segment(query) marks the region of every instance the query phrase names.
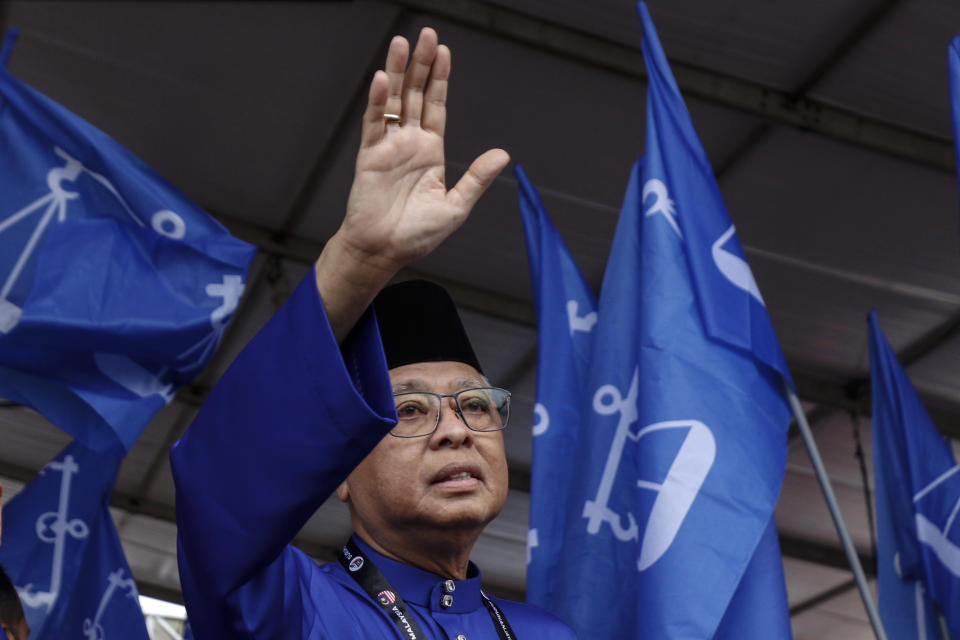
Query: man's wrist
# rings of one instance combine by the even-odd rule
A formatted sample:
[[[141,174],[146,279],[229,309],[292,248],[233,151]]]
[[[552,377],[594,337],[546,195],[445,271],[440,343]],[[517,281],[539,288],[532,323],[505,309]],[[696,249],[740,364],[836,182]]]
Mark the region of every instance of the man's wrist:
[[[345,242],[338,231],[327,243],[314,266],[316,285],[331,327],[338,342],[343,340],[380,290],[396,275],[402,265],[382,256],[361,251]]]

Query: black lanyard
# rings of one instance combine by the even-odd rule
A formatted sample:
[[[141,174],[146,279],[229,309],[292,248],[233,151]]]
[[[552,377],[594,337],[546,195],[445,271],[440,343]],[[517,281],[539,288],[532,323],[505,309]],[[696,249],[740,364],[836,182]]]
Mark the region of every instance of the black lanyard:
[[[369,557],[365,556],[352,539],[344,547],[339,558],[340,563],[374,602],[380,605],[397,627],[402,637],[409,640],[427,640],[427,636],[420,628],[403,599]],[[492,600],[481,591],[482,600],[496,627],[500,640],[517,640],[503,613]]]

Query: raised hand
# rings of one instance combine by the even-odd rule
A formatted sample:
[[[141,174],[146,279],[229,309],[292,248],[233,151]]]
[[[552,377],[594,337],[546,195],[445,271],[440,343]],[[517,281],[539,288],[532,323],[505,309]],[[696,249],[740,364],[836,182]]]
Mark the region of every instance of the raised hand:
[[[317,284],[336,335],[342,337],[381,287],[403,266],[428,254],[464,222],[475,203],[509,161],[508,153],[495,148],[479,156],[451,190],[446,189],[443,140],[446,117],[446,95],[451,66],[450,49],[438,43],[436,31],[425,27],[420,36],[408,67],[409,44],[398,35],[391,42],[384,71],[376,71],[370,87],[368,107],[364,113],[360,147],[345,220],[316,263]]]

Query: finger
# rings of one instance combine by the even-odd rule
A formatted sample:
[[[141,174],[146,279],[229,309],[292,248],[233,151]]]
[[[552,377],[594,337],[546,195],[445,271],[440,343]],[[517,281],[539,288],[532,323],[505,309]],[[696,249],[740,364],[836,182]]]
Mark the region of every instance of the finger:
[[[361,148],[371,146],[380,140],[385,132],[385,122],[383,116],[387,99],[389,81],[386,73],[378,70],[372,79],[368,97],[368,103],[362,119],[361,142]]]
[[[507,165],[510,159],[509,155],[502,149],[491,149],[475,159],[466,172],[448,194],[448,199],[452,200],[451,204],[460,210],[463,215],[468,214],[475,204],[497,176]]]
[[[405,73],[409,52],[409,45],[406,39],[400,36],[395,36],[391,41],[385,65],[385,69],[388,79],[388,91],[383,113],[400,115],[402,111],[402,93]]]
[[[404,79],[402,101],[403,99],[403,124],[419,125],[420,121],[423,102],[423,92],[431,73],[431,68],[437,55],[437,33],[432,29],[426,26],[421,32],[412,56],[411,62]]]
[[[423,99],[421,123],[422,128],[443,136],[445,127],[446,115],[446,100],[448,84],[451,68],[451,52],[445,45],[439,45]]]

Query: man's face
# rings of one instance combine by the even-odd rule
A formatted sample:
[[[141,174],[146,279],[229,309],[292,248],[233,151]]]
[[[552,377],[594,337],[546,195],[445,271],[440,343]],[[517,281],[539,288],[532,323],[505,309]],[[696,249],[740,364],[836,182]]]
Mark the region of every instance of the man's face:
[[[341,498],[349,497],[354,517],[376,539],[378,531],[430,528],[476,528],[478,532],[501,511],[507,494],[507,469],[502,432],[476,432],[468,429],[454,411],[454,398],[443,398],[437,431],[428,436],[401,439],[388,434],[351,474],[339,491]],[[457,362],[427,362],[401,366],[390,370],[390,378],[395,392],[424,391],[447,394],[474,387],[488,386],[481,376],[472,366]]]

